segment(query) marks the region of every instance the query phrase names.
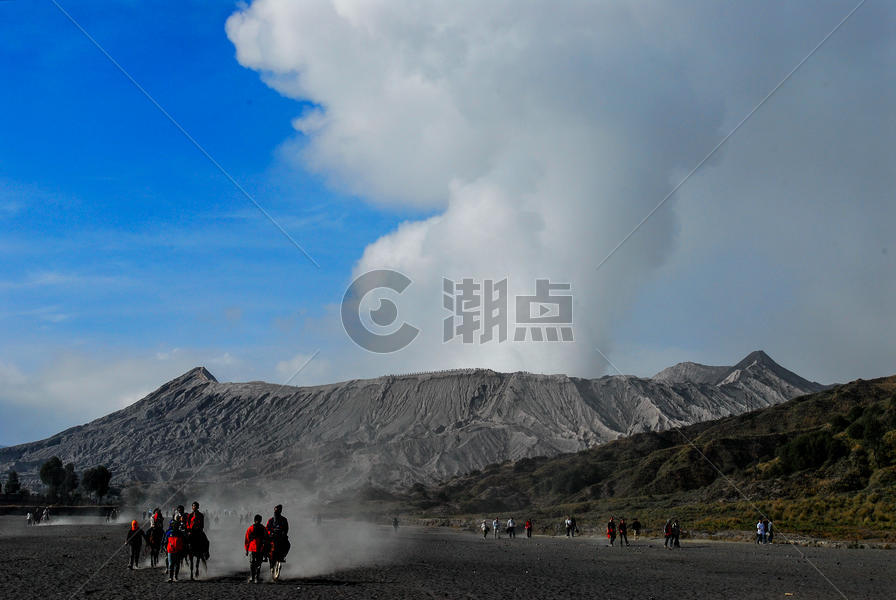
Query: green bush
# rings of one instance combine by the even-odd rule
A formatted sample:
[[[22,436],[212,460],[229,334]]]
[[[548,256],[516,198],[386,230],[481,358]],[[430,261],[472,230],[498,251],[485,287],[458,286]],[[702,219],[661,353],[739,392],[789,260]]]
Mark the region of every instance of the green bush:
[[[777,453],[783,470],[788,473],[821,467],[830,460],[832,462],[848,454],[848,450],[843,442],[836,438],[828,431],[823,430],[802,434],[780,447]]]

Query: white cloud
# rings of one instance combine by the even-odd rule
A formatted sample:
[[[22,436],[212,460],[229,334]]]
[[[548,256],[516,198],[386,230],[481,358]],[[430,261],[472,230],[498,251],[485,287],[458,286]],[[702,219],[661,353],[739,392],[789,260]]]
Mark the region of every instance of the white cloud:
[[[0,289],[16,290],[49,287],[103,286],[124,284],[129,282],[127,278],[93,275],[85,275],[76,273],[53,271],[41,271],[27,274],[24,278],[12,280],[0,281]]]
[[[415,283],[402,298],[402,314],[424,330],[413,351],[396,357],[396,369],[468,365],[574,372],[593,371],[594,355],[579,344],[510,344],[471,346],[441,345],[441,277],[510,278],[512,293],[532,293],[536,277],[572,282],[577,302],[578,334],[586,345],[596,340],[605,346],[607,323],[636,289],[638,279],[625,276],[657,265],[671,239],[671,218],[662,213],[615,263],[596,273],[595,265],[667,190],[672,173],[692,165],[698,148],[711,146],[723,116],[718,102],[703,100],[678,77],[637,71],[644,61],[675,71],[686,67],[686,57],[670,57],[650,24],[641,23],[639,12],[585,3],[575,10],[556,10],[556,6],[497,3],[404,4],[302,3],[259,1],[232,16],[226,27],[241,63],[262,72],[267,82],[283,93],[320,104],[294,123],[308,138],[302,157],[305,164],[332,177],[336,183],[377,202],[444,209],[438,217],[406,224],[367,248],[355,271],[384,267],[405,272]],[[661,118],[674,111],[676,119]]]
[[[201,364],[222,367],[237,365],[241,361],[227,353],[208,359],[201,351],[174,349],[150,355],[127,355],[115,357],[69,353],[50,358],[32,370],[24,369],[8,361],[0,362],[0,404],[3,414],[10,415],[16,410],[24,408],[34,412],[52,414],[52,422],[71,424],[85,422],[127,406],[142,398],[166,382]],[[48,435],[51,431],[42,431],[34,435]]]
[[[708,257],[722,255],[734,243],[740,252],[724,262],[730,274],[760,255],[757,265],[801,257],[814,263],[809,272],[820,277],[826,266],[791,240],[818,239],[817,230],[847,216],[849,245],[864,246],[875,223],[892,222],[892,138],[893,70],[886,65],[894,44],[883,24],[892,18],[889,7],[864,6],[684,189],[643,227],[599,272],[594,267],[648,212],[852,7],[837,3],[766,5],[551,2],[388,2],[258,0],[236,12],[226,24],[240,63],[257,71],[276,91],[317,105],[295,120],[302,166],[325,174],[335,185],[377,203],[440,211],[437,217],[408,223],[368,246],[354,272],[393,267],[415,282],[402,297],[401,316],[424,330],[409,350],[376,362],[396,370],[474,366],[590,374],[607,369],[591,347],[613,352],[616,322],[670,258],[688,260],[693,276],[710,289],[712,271],[701,271]],[[536,276],[571,282],[576,296],[576,344],[442,345],[441,277],[511,278],[511,293],[530,293]],[[763,310],[730,309],[725,294],[689,324],[728,357],[730,344],[774,348],[787,346],[786,339],[808,339],[834,307],[823,289],[779,296],[776,314],[798,313],[802,318],[768,327]],[[777,289],[778,278],[797,275],[795,270],[728,281],[727,296],[736,295],[740,285],[761,292]],[[662,325],[663,290],[654,288],[650,311],[638,316]],[[875,291],[853,286],[849,311],[861,307]],[[865,326],[862,341],[879,354],[883,338]],[[839,270],[858,267],[856,256],[833,261]],[[668,339],[655,344],[654,354],[680,344]],[[702,298],[679,281],[675,293]],[[869,321],[892,316],[892,302]],[[841,310],[839,331],[851,319]],[[799,221],[814,208],[820,217]]]

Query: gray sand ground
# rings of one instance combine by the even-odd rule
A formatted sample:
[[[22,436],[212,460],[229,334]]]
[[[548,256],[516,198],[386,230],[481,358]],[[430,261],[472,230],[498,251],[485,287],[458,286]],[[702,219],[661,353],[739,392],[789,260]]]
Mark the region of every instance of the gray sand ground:
[[[127,525],[61,525],[26,528],[20,518],[0,517],[0,597],[17,599],[58,598],[122,599],[185,598],[196,600],[227,598],[620,598],[732,598],[891,599],[896,597],[895,553],[885,550],[856,550],[694,541],[686,541],[680,550],[666,551],[658,540],[644,540],[627,548],[607,548],[605,539],[585,538],[482,539],[479,535],[434,529],[402,527],[396,536],[388,527],[370,528],[355,546],[350,529],[335,536],[331,545],[322,534],[319,548],[303,548],[303,539],[315,537],[306,526],[292,533],[293,549],[281,583],[254,585],[246,583],[247,569],[240,570],[240,560],[222,567],[225,555],[242,557],[240,533],[237,529],[213,536],[211,573],[192,583],[184,571],[179,583],[166,583],[162,569],[127,570],[125,550],[116,554],[127,529]],[[328,553],[346,554],[342,567],[328,572],[313,560]],[[335,547],[346,543],[344,552]]]

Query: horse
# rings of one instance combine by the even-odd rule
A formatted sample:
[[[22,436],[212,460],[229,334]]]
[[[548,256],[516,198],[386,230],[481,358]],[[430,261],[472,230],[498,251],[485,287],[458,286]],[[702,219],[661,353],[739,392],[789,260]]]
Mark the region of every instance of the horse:
[[[189,557],[190,571],[190,579],[198,578],[201,564],[208,570],[207,563],[209,556],[209,541],[206,535],[201,531],[190,531],[187,535],[187,556]]]
[[[157,566],[162,543],[164,536],[164,532],[162,526],[160,525],[150,527],[147,533],[147,541],[146,550],[150,555],[150,566],[153,567]]]

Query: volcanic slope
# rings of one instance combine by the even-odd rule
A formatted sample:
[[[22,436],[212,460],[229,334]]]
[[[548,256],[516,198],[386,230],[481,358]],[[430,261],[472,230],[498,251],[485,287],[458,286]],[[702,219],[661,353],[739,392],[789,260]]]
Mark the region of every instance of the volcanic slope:
[[[0,449],[0,470],[16,469],[33,486],[39,466],[54,454],[81,469],[105,463],[113,472],[114,484],[179,481],[191,477],[199,466],[216,481],[237,481],[265,477],[295,480],[316,487],[342,488],[369,485],[396,489],[417,482],[429,484],[497,462],[573,452],[638,432],[656,431],[755,410],[824,388],[776,365],[764,352],[756,351],[733,367],[710,367],[684,362],[653,377],[607,376],[596,379],[472,369],[384,377],[309,387],[291,387],[262,382],[222,383],[200,366],[169,382],[131,406],[37,442]]]

